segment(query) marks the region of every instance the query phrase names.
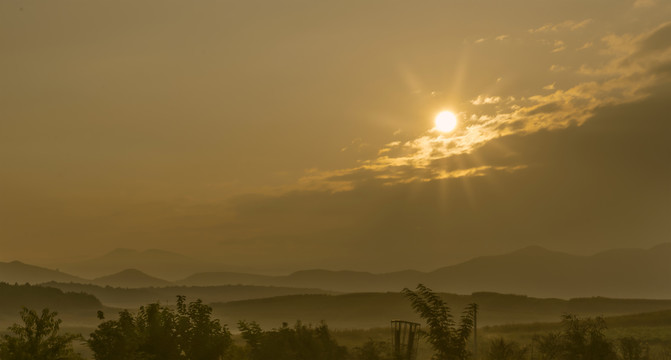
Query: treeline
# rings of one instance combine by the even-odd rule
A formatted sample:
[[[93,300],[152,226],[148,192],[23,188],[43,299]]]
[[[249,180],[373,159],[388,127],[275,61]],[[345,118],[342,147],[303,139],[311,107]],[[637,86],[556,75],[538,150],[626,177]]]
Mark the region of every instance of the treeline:
[[[59,289],[50,287],[38,286],[27,284],[21,285],[17,284],[11,285],[6,283],[0,282],[0,309],[20,309],[21,307],[36,308],[56,308],[64,310],[73,309],[98,309],[102,307],[101,303],[95,296],[81,292],[65,292]]]
[[[291,326],[285,323],[279,328],[264,330],[255,322],[240,321],[237,325],[241,337],[237,342],[228,328],[212,317],[212,308],[199,300],[189,302],[182,296],[178,296],[176,308],[153,303],[142,307],[135,313],[123,310],[114,318],[106,319],[104,312],[98,311],[99,325],[86,340],[79,335],[62,334],[57,314],[46,309],[40,313],[24,308],[21,313],[22,324],[15,324],[0,340],[0,360],[82,360],[81,356],[73,351],[72,342],[79,341],[85,343],[96,360],[394,360],[405,359],[392,354],[390,343],[370,340],[358,347],[349,348],[339,345],[325,323],[314,326],[297,323]],[[671,360],[671,351],[652,357],[645,342],[633,337],[610,339],[605,336],[606,323],[600,318],[580,318],[566,314],[558,331],[535,335],[533,346],[526,346],[501,338],[490,341],[478,355],[478,359],[495,360]],[[410,302],[410,306],[425,322],[422,333],[425,342],[431,346],[434,360],[462,360],[473,359],[470,343],[478,308],[475,304],[468,305],[457,319],[442,298],[420,284],[416,290],[403,289],[403,294]]]
[[[363,352],[358,348],[351,351],[337,344],[325,323],[314,327],[298,323],[293,326],[284,323],[280,328],[264,331],[254,322],[239,322],[238,326],[245,345],[234,344],[233,337],[228,328],[212,317],[212,309],[200,300],[187,303],[184,297],[179,295],[176,308],[169,308],[156,303],[143,306],[134,314],[125,310],[120,312],[117,318],[106,320],[103,312],[98,312],[98,316],[102,321],[87,340],[78,335],[60,333],[61,320],[57,318],[57,313],[45,309],[40,313],[24,307],[20,314],[23,324],[15,324],[9,328],[9,334],[4,335],[0,341],[0,360],[82,360],[82,356],[75,352],[72,345],[75,340],[85,342],[96,360],[268,360],[292,360],[296,359],[315,360],[336,360],[365,359],[357,355]]]

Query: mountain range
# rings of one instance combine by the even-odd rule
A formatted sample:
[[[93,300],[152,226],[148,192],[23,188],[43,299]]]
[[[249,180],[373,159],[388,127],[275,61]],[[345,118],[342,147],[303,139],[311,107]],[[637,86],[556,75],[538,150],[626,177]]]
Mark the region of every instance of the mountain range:
[[[58,267],[67,272],[85,277],[101,277],[127,269],[135,269],[170,280],[180,279],[196,272],[201,272],[217,270],[224,270],[229,271],[234,268],[220,264],[201,261],[178,253],[157,249],[151,249],[140,251],[132,249],[119,248],[100,256],[81,261],[58,264]]]
[[[309,270],[296,272],[286,276],[258,276],[251,278],[246,275],[231,273],[199,273],[181,280],[179,284],[220,285],[226,283],[243,283],[248,284],[316,288],[342,292],[362,292],[397,291],[405,287],[411,288],[421,282],[437,291],[466,294],[481,291],[522,294],[531,296],[567,298],[573,297],[600,296],[624,298],[671,298],[671,243],[664,243],[648,249],[615,249],[588,256],[581,256],[552,251],[536,246],[529,247],[503,255],[479,257],[456,265],[444,267],[431,272],[421,272],[411,270],[380,274],[348,271]]]
[[[108,261],[107,265],[128,266],[139,270],[127,269],[115,274],[89,280],[57,271],[16,262],[0,263],[0,281],[12,283],[41,283],[51,281],[95,284],[102,286],[131,287],[159,287],[176,285],[191,286],[251,285],[319,289],[336,292],[396,292],[405,287],[411,288],[422,282],[436,291],[466,294],[482,291],[522,294],[539,297],[553,297],[562,298],[600,296],[622,298],[646,298],[671,299],[671,243],[664,243],[648,249],[618,249],[601,252],[590,256],[582,256],[553,251],[535,246],[525,248],[503,255],[478,257],[468,261],[429,272],[423,272],[411,270],[377,274],[366,272],[319,270],[305,270],[282,276],[272,276],[235,272],[199,272],[172,282],[145,274],[147,263],[135,263],[150,255],[165,259],[180,257],[158,252],[124,252],[130,256],[124,257],[121,250],[105,258],[110,259],[117,257],[118,261]],[[157,266],[160,261],[148,262]]]

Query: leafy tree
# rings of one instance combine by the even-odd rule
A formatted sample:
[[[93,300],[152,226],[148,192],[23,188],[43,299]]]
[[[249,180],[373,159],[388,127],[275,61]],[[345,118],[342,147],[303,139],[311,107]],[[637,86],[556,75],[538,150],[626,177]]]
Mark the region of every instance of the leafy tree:
[[[212,308],[206,305],[199,299],[186,305],[184,296],[179,296],[177,304],[177,316],[178,330],[180,341],[179,345],[188,359],[211,360],[218,360],[226,351],[232,343],[230,332],[216,319],[211,319],[212,313]]]
[[[593,318],[580,319],[573,315],[562,315],[562,330],[559,332],[536,337],[539,344],[539,351],[543,359],[572,360],[612,360],[617,359],[613,344],[605,337],[604,331],[606,327],[604,320],[599,317],[592,319]]]
[[[138,352],[149,358],[153,358],[163,360],[176,360],[185,359],[181,355],[181,351],[178,337],[176,316],[169,308],[163,307],[156,303],[141,307],[135,319],[135,323],[139,337],[139,343]]]
[[[138,360],[146,358],[139,353],[140,341],[140,335],[133,316],[129,311],[125,310],[120,312],[118,320],[106,321],[100,324],[96,330],[91,335],[87,342],[89,347],[94,353],[94,358],[98,360]],[[101,311],[97,314],[101,320],[105,318]]]
[[[347,358],[346,348],[338,345],[329,332],[327,325],[323,323],[316,327],[306,326],[298,321],[294,327],[290,327],[285,323],[279,328],[264,332],[257,323],[240,321],[238,327],[247,344],[247,354],[249,360],[343,360]]]
[[[450,313],[450,309],[442,299],[430,289],[422,284],[418,284],[415,292],[406,288],[401,291],[411,302],[412,307],[426,323],[428,328],[425,335],[435,352],[433,356],[433,360],[466,359],[471,355],[467,345],[468,339],[473,329],[476,305],[472,304],[463,311],[460,321],[458,326]]]
[[[353,360],[392,360],[391,349],[390,344],[386,342],[382,341],[375,341],[371,339],[364,343],[361,347],[357,347],[353,349]]]
[[[640,340],[634,337],[629,336],[618,339],[618,346],[622,360],[649,360],[649,349],[647,345]]]
[[[507,341],[502,338],[497,338],[490,342],[489,350],[486,358],[489,360],[522,360],[526,359],[527,349],[526,347],[521,347],[517,342],[513,341]]]
[[[91,335],[88,344],[93,352],[96,360],[147,360],[151,359],[162,360],[218,360],[222,358],[232,343],[230,332],[215,319],[211,319],[212,309],[200,300],[186,304],[184,296],[178,296],[177,311],[173,310],[155,303],[141,307],[138,313],[134,316],[127,311],[119,312],[119,320],[111,320],[101,323]],[[99,313],[100,319],[104,318],[103,314]]]
[[[80,338],[80,335],[66,334],[59,334],[61,319],[57,318],[57,313],[45,308],[39,315],[36,311],[24,307],[20,313],[23,325],[15,324],[7,329],[12,333],[4,335],[0,344],[0,359],[7,360],[54,360],[81,359],[81,357],[72,350],[72,341]]]

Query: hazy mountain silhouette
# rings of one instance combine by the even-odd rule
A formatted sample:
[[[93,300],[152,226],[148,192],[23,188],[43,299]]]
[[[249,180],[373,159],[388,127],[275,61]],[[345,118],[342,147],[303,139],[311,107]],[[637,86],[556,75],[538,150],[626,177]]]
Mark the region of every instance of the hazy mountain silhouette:
[[[481,257],[453,266],[445,267],[431,272],[425,282],[437,289],[463,293],[478,291],[488,291],[518,293],[534,296],[551,297],[603,296],[614,297],[671,298],[671,243],[665,243],[646,250],[640,249],[619,249],[606,251],[590,256],[578,256],[548,250],[538,247],[529,247],[506,255]]]
[[[118,272],[124,269],[135,268],[148,273],[157,274],[162,277],[173,279],[183,277],[194,272],[204,270],[198,261],[183,255],[167,251],[155,249],[151,249],[143,251],[119,248],[103,255],[92,259],[75,263],[60,265],[64,270],[82,276],[94,278]]]
[[[133,288],[158,287],[162,287],[172,285],[174,284],[166,280],[151,276],[142,272],[142,271],[135,269],[127,269],[120,272],[94,279],[91,283],[102,286],[122,287]]]
[[[4,282],[12,284],[17,283],[22,284],[27,283],[36,284],[50,281],[67,282],[88,282],[85,279],[61,272],[58,270],[53,270],[23,263],[18,261],[14,261],[10,262],[0,262],[0,282]]]
[[[157,249],[152,249],[141,251],[123,248],[118,248],[98,257],[74,263],[58,264],[63,270],[83,277],[92,278],[99,277],[131,268],[155,275],[161,278],[172,280],[180,279],[199,272],[220,271],[235,271],[235,268],[222,264],[204,261],[173,252]]]
[[[671,243],[664,243],[649,249],[614,249],[587,256],[573,255],[533,246],[502,255],[478,257],[462,263],[437,269],[431,272],[422,272],[410,270],[379,274],[351,271],[309,270],[299,271],[283,276],[271,276],[234,272],[198,272],[173,283],[163,279],[145,274],[152,267],[165,269],[170,267],[173,274],[183,273],[192,268],[195,260],[176,254],[159,250],[139,251],[118,249],[98,259],[100,269],[126,264],[128,270],[97,278],[92,281],[57,271],[16,262],[0,264],[0,281],[38,284],[49,281],[87,283],[124,287],[155,287],[180,285],[193,286],[248,285],[325,290],[339,292],[373,292],[398,291],[404,287],[413,287],[419,283],[423,283],[437,291],[466,294],[481,291],[523,294],[531,296],[569,298],[573,297],[600,296],[624,298],[671,298]]]
[[[536,246],[529,247],[503,255],[478,257],[456,265],[444,267],[431,272],[405,271],[380,274],[346,271],[312,270],[299,271],[286,276],[232,276],[227,273],[196,274],[179,282],[184,285],[196,280],[206,278],[209,285],[223,285],[231,282],[254,285],[267,285],[308,288],[317,288],[341,292],[397,291],[404,287],[413,287],[418,283],[423,283],[437,291],[464,293],[483,291],[523,294],[532,296],[565,298],[588,296],[602,296],[626,298],[671,298],[671,243],[664,243],[649,249],[619,249],[606,251],[590,256],[579,256],[549,250]]]
[[[245,273],[229,272],[204,272],[191,275],[181,280],[176,281],[177,284],[193,286],[214,286],[225,285],[248,284],[253,284],[267,282],[273,277],[261,275]]]

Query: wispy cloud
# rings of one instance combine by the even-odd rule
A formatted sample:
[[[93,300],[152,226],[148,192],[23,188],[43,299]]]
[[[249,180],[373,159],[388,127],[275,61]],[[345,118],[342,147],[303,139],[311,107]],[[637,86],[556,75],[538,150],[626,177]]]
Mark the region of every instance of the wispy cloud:
[[[592,22],[592,19],[586,19],[578,22],[571,20],[567,20],[557,24],[549,23],[543,25],[537,28],[527,30],[530,33],[537,33],[556,32],[565,30],[572,31],[584,28]]]
[[[497,96],[491,96],[479,95],[477,98],[470,101],[473,105],[495,104],[499,103],[501,101],[501,97]]]
[[[581,46],[578,50],[582,50],[587,49],[593,47],[594,43],[592,42],[587,42]]]
[[[566,49],[566,45],[564,41],[558,40],[557,39],[554,43],[554,49],[551,51],[554,53],[563,51]]]

